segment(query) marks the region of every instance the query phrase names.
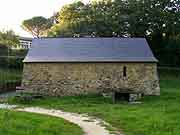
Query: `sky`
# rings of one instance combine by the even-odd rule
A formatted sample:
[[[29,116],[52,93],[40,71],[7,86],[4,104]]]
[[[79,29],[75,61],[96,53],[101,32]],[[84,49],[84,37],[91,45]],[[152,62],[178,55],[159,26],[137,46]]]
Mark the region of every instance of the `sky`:
[[[71,3],[78,0],[0,0],[0,30],[8,30],[12,29],[17,34],[24,37],[28,37],[32,36],[21,28],[21,24],[23,20],[31,18],[35,16],[40,16],[49,17],[53,15],[53,13],[59,11],[62,6],[66,4]],[[88,2],[90,0],[81,0],[84,2]]]

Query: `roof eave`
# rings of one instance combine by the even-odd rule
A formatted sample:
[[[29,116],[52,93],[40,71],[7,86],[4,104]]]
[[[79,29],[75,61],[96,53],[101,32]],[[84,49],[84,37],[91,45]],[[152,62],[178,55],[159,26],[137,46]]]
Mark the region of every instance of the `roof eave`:
[[[158,61],[23,61],[23,63],[158,63]]]

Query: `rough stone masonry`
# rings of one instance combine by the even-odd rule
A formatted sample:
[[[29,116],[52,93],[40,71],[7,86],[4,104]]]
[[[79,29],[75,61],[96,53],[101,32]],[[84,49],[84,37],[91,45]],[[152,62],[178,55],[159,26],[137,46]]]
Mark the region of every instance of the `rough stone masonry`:
[[[57,96],[78,95],[92,93],[117,92],[140,93],[147,95],[160,95],[159,81],[157,72],[157,68],[156,63],[64,63],[45,63],[47,62],[41,63],[36,63],[30,62],[32,63],[24,63],[24,67],[23,76],[22,86],[26,89],[26,92],[30,92],[42,94],[46,95]],[[123,71],[125,66],[127,71]],[[126,72],[126,76],[124,76],[124,72]]]

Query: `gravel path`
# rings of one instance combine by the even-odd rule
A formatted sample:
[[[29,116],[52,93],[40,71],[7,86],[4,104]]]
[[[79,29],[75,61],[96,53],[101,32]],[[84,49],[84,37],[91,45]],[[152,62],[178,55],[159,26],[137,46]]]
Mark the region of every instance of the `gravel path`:
[[[86,115],[83,115],[74,113],[64,112],[60,110],[58,110],[50,109],[52,110],[40,108],[38,107],[36,107],[19,108],[19,109],[15,107],[17,107],[18,106],[4,105],[0,105],[0,108],[6,108],[10,109],[16,108],[17,111],[30,112],[35,113],[48,115],[62,118],[78,125],[82,128],[85,134],[83,135],[122,135],[118,133],[114,134],[112,134],[106,129],[104,125],[108,125],[108,124],[101,120],[97,119],[93,119],[90,117]]]
[[[10,92],[0,93],[0,99],[6,99],[10,97],[14,97],[17,93],[14,91]]]
[[[0,109],[13,109],[17,107],[16,105],[12,105],[4,104],[0,104]]]

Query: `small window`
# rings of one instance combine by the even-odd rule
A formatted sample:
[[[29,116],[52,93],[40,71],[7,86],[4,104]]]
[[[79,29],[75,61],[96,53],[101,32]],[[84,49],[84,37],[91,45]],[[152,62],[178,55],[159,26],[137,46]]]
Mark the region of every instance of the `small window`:
[[[127,67],[125,65],[123,68],[123,77],[126,77],[127,75]]]

